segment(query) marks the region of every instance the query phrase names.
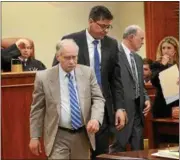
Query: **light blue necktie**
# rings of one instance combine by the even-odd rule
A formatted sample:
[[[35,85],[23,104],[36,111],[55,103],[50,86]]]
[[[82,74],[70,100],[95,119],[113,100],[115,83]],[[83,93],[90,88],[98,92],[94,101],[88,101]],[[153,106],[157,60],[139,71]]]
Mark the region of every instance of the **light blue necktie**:
[[[94,40],[93,42],[94,46],[94,68],[96,76],[97,81],[99,85],[100,87],[101,85],[101,78],[100,63],[100,59],[98,51],[97,46],[99,42],[98,40]]]
[[[80,111],[79,104],[77,98],[76,92],[73,82],[73,76],[69,73],[68,72],[67,76],[69,80],[68,84],[69,94],[70,99],[71,115],[71,124],[73,129],[80,129],[78,128],[82,127],[81,113]]]

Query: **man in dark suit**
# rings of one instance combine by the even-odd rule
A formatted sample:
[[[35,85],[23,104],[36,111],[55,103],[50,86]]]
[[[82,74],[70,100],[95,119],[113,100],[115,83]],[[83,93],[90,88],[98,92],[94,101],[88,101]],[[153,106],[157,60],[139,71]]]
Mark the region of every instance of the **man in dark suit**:
[[[123,35],[123,40],[119,47],[119,53],[120,59],[119,64],[121,67],[121,79],[123,84],[124,92],[124,101],[128,117],[128,124],[120,131],[116,131],[116,137],[115,141],[110,147],[110,152],[126,151],[126,146],[129,142],[131,145],[131,150],[139,150],[143,149],[143,134],[144,120],[144,116],[146,116],[150,110],[151,104],[150,106],[150,101],[146,91],[144,87],[143,72],[143,63],[142,58],[136,53],[140,49],[143,44],[144,38],[144,32],[139,26],[135,25],[131,25],[126,28]]]
[[[92,67],[94,69],[98,83],[101,88],[104,97],[106,101],[105,106],[105,110],[103,123],[99,131],[96,135],[96,150],[92,152],[92,159],[95,159],[96,156],[103,153],[107,153],[109,149],[109,141],[110,131],[109,133],[110,126],[116,126],[116,129],[120,130],[124,127],[126,118],[126,113],[124,109],[123,99],[124,99],[119,65],[118,64],[118,46],[116,40],[107,36],[108,31],[113,27],[111,25],[113,17],[110,11],[106,7],[102,6],[96,6],[91,9],[89,16],[89,27],[85,30],[65,36],[61,39],[65,39],[72,38],[76,42],[79,47],[78,63]],[[53,66],[57,64],[56,58],[54,58]]]

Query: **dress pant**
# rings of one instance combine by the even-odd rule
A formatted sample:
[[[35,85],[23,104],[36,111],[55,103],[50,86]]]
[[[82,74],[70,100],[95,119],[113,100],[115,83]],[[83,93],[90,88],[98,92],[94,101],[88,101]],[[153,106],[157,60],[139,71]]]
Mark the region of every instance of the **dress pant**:
[[[125,152],[128,142],[131,146],[131,150],[134,151],[138,150],[142,150],[144,149],[143,140],[143,125],[140,110],[140,106],[139,108],[140,102],[140,98],[136,98],[138,99],[134,100],[134,107],[136,107],[135,110],[134,118],[130,119],[129,118],[128,126],[124,126],[127,127],[128,127],[128,132],[125,133],[126,137],[121,137],[123,136],[118,137],[118,132],[123,132],[121,131],[116,131],[117,136],[116,137],[115,141],[110,147],[109,151],[110,153],[119,152]],[[120,140],[124,138],[127,138],[127,142],[122,144]]]
[[[90,144],[86,133],[85,128],[78,131],[79,132],[74,132],[74,133],[64,129],[59,128],[57,133],[53,147],[51,152],[48,158],[49,160],[62,159],[67,159],[65,160],[74,159],[90,159]]]
[[[104,153],[108,153],[109,151],[109,144],[110,132],[109,128],[108,117],[107,112],[105,107],[104,119],[103,120],[102,126],[101,124],[99,131],[98,131],[95,136],[96,140],[96,149],[94,152],[91,148],[91,160],[96,160],[96,156]]]

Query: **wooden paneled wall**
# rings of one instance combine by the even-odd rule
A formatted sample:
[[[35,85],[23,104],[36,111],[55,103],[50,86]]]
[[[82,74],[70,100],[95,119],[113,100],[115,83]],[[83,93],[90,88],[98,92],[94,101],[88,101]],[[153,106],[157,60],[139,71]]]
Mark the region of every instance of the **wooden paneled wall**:
[[[146,42],[146,57],[150,58],[154,60],[155,60],[156,56],[156,50],[159,43],[165,36],[173,36],[179,39],[179,3],[178,1],[172,2],[165,2],[161,1],[163,2],[144,2],[144,4],[145,12],[144,10],[145,16],[145,22]]]

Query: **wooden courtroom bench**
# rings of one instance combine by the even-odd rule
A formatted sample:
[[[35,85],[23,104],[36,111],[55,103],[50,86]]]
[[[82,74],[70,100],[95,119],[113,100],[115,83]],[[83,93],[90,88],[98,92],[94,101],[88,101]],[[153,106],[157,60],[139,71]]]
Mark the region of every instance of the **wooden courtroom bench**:
[[[172,117],[160,118],[153,118],[151,111],[145,119],[144,135],[144,139],[147,139],[148,143],[148,148],[151,149],[163,147],[167,147],[166,143],[171,144],[171,142],[174,146],[175,142],[174,141],[178,142],[177,138],[179,135],[179,119],[173,119]],[[153,104],[153,102],[155,97],[155,93],[156,91],[154,87],[150,85],[149,86],[145,86],[149,96]],[[165,140],[166,139],[168,140]]]

